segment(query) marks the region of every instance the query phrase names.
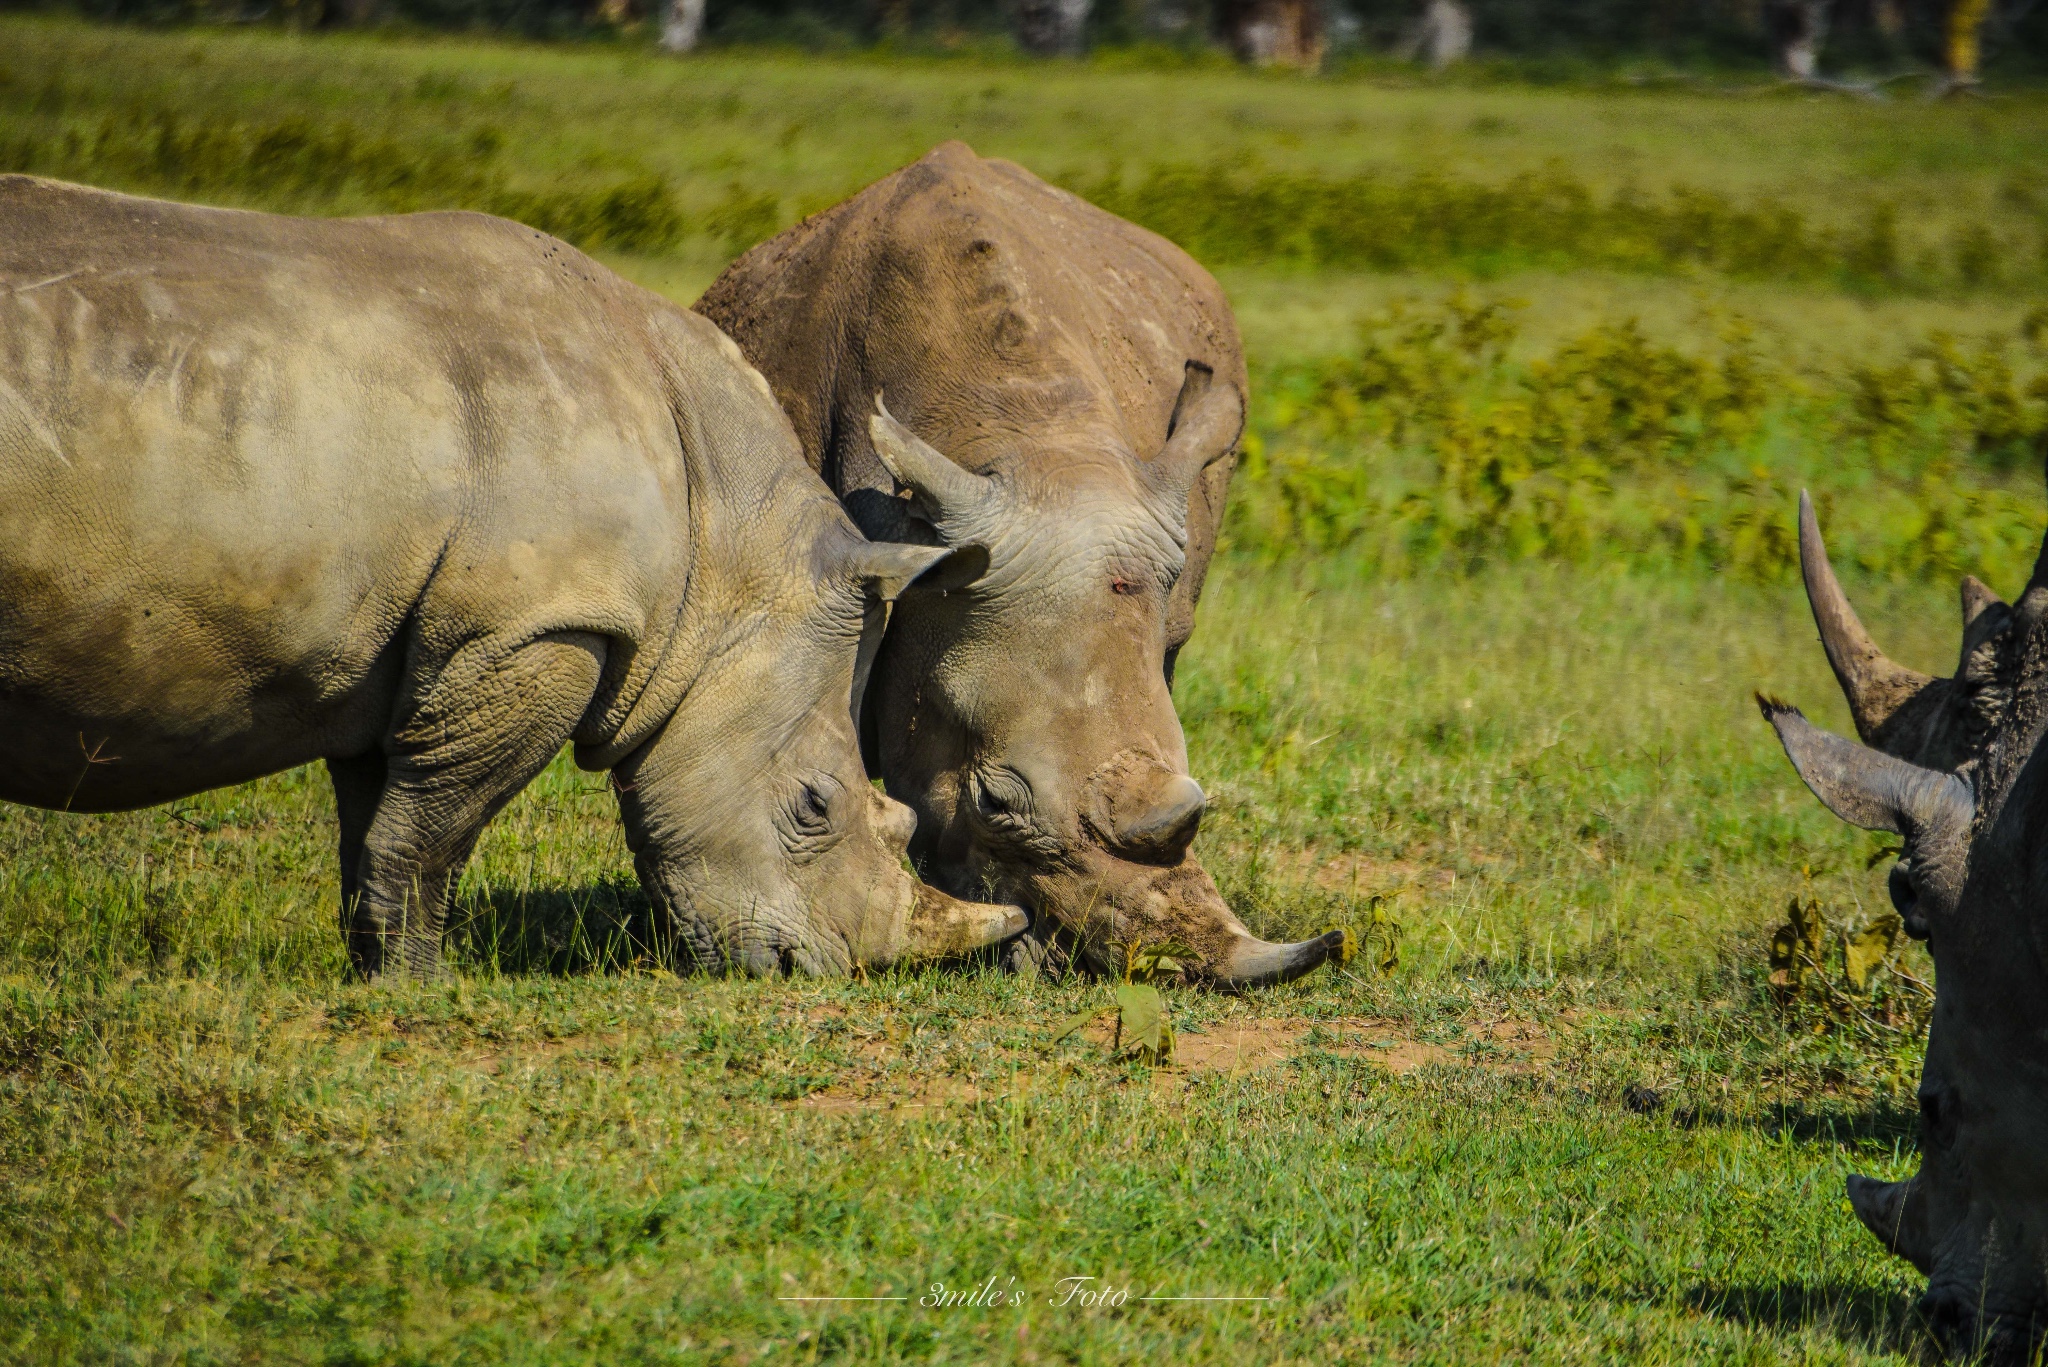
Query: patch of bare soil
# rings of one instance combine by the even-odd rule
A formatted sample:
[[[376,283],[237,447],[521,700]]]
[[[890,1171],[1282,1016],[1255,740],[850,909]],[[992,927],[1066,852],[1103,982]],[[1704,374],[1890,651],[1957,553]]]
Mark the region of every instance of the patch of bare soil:
[[[1260,1020],[1218,1026],[1199,1034],[1184,1031],[1177,1035],[1173,1067],[1187,1073],[1245,1074],[1273,1068],[1311,1050],[1364,1061],[1400,1075],[1430,1065],[1453,1065],[1462,1061],[1528,1072],[1557,1055],[1556,1044],[1542,1026],[1526,1021],[1503,1021],[1473,1025],[1440,1040],[1420,1039],[1407,1024],[1386,1018],[1356,1017],[1322,1021]]]
[[[1538,1022],[1511,1019],[1464,1023],[1420,1036],[1411,1024],[1378,1016],[1319,1020],[1255,1018],[1177,1032],[1173,1063],[1153,1071],[1153,1090],[1172,1092],[1204,1076],[1241,1077],[1270,1072],[1311,1051],[1351,1059],[1400,1076],[1427,1067],[1480,1067],[1521,1074],[1537,1072],[1559,1054],[1553,1031]],[[1071,1066],[1071,1060],[1046,1060],[1038,1068],[1021,1070],[997,1086],[981,1086],[958,1077],[907,1076],[876,1066],[889,1045],[879,1039],[854,1048],[870,1067],[866,1076],[833,1085],[787,1104],[793,1109],[831,1114],[887,1112],[911,1118],[953,1105],[1014,1098],[1029,1091],[1040,1079]],[[1114,1020],[1107,1012],[1080,1032],[1094,1060],[1106,1061],[1114,1044]]]
[[[1353,893],[1359,896],[1392,895],[1404,892],[1441,892],[1454,887],[1459,879],[1454,870],[1405,859],[1378,859],[1355,851],[1331,855],[1316,847],[1297,849],[1269,849],[1261,851],[1259,858],[1266,877],[1275,883],[1312,886],[1325,892]],[[1232,850],[1231,856],[1241,859],[1249,856],[1247,850]]]

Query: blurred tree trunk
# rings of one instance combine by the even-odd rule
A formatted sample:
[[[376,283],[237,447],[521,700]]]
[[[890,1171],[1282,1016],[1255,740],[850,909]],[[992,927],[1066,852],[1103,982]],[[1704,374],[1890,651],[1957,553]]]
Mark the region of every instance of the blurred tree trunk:
[[[1972,89],[1978,85],[1982,29],[1991,9],[1991,0],[1952,0],[1947,18],[1944,48],[1944,61],[1946,72],[1945,91],[1960,91]]]
[[[1771,14],[1776,64],[1781,74],[1791,80],[1814,81],[1818,78],[1819,60],[1829,27],[1831,0],[1779,0]]]
[[[1403,60],[1426,60],[1434,69],[1442,70],[1465,59],[1470,53],[1474,31],[1473,17],[1464,0],[1430,0],[1407,38],[1396,51]]]
[[[1025,51],[1040,55],[1076,55],[1082,51],[1091,0],[1019,0],[1016,15],[1016,41]]]
[[[1313,70],[1320,67],[1326,46],[1323,16],[1316,0],[1224,0],[1216,13],[1223,38],[1241,61],[1260,66],[1284,66]]]
[[[704,18],[705,0],[668,0],[665,11],[660,46],[672,53],[685,53],[694,49],[700,39]]]

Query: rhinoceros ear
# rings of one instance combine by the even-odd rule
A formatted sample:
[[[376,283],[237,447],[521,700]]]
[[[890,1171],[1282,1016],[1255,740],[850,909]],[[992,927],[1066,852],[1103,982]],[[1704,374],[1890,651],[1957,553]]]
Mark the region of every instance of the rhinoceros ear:
[[[1149,486],[1175,509],[1178,515],[1184,517],[1188,498],[1203,470],[1233,449],[1243,428],[1245,409],[1243,396],[1234,384],[1217,383],[1213,367],[1192,359],[1185,364],[1183,383],[1170,421],[1167,441],[1155,457],[1145,465],[1144,473]]]
[[[868,680],[887,627],[888,605],[908,590],[945,592],[971,583],[986,571],[990,559],[985,547],[974,545],[956,548],[862,541],[851,551],[854,572],[863,586],[865,604],[862,630],[856,656],[851,708],[857,727],[860,723]]]
[[[986,571],[990,559],[987,550],[978,544],[959,547],[927,546],[885,542],[866,542],[854,553],[855,571],[872,603],[890,603],[909,590],[946,592],[969,585]]]
[[[1886,830],[1908,838],[1933,830],[1967,825],[1975,805],[1970,788],[1954,775],[1923,768],[1814,727],[1795,707],[1759,693],[1756,699],[1804,783],[1828,808],[1845,821],[1867,829]]]

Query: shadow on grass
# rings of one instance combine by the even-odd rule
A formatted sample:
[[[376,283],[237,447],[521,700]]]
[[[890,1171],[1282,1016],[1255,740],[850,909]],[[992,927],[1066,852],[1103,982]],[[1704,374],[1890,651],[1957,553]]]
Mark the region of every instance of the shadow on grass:
[[[1829,1142],[1847,1145],[1881,1145],[1912,1149],[1917,1143],[1918,1112],[1886,1101],[1858,1108],[1835,1109],[1795,1103],[1767,1106],[1755,1111],[1728,1112],[1717,1109],[1680,1106],[1672,1112],[1673,1121],[1686,1128],[1708,1126],[1725,1129],[1740,1129],[1786,1135],[1801,1142]]]
[[[644,893],[630,880],[607,880],[580,888],[486,889],[463,896],[457,905],[447,940],[455,962],[464,971],[511,976],[572,976],[623,971],[651,959],[647,941],[650,907]]]
[[[1698,1311],[1732,1323],[1775,1332],[1817,1330],[1831,1334],[1846,1344],[1870,1352],[1896,1353],[1916,1361],[1936,1362],[1937,1356],[1910,1297],[1893,1290],[1839,1282],[1806,1283],[1781,1281],[1755,1284],[1705,1284],[1683,1292],[1681,1300]]]

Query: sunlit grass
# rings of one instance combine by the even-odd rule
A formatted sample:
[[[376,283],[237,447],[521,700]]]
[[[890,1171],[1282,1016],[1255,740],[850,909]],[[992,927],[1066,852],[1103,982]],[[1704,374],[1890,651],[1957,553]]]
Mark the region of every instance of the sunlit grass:
[[[67,1361],[145,1342],[189,1359],[736,1361],[762,1350],[870,1359],[1238,1360],[1343,1354],[1425,1359],[1911,1361],[1910,1270],[1887,1259],[1840,1208],[1842,1173],[1904,1164],[1914,1045],[1782,1026],[1761,995],[1762,939],[1791,894],[1810,891],[1845,919],[1880,893],[1862,863],[1870,842],[1820,812],[1785,768],[1746,694],[1766,684],[1843,724],[1801,604],[1787,591],[1545,570],[1396,584],[1224,563],[1177,685],[1196,769],[1216,798],[1199,850],[1256,929],[1280,935],[1360,918],[1378,894],[1401,925],[1401,966],[1390,980],[1337,972],[1241,1000],[1176,993],[1183,1040],[1261,1022],[1332,1022],[1269,1070],[1148,1074],[1089,1043],[1049,1044],[1055,1023],[1101,988],[976,974],[883,975],[866,984],[714,983],[602,967],[631,890],[607,791],[559,764],[490,828],[465,886],[456,983],[370,990],[347,983],[337,942],[328,803],[315,769],[145,813],[84,819],[7,809],[0,822],[0,1344],[18,1361]],[[780,1294],[903,1294],[1015,1276],[1032,1303],[976,1315],[779,1302]],[[1939,668],[1951,605],[1919,591],[1865,596],[1873,626],[1905,661]],[[1093,1275],[1158,1294],[1276,1295],[1253,1304],[1151,1303],[1083,1316],[1043,1304],[1067,1275]],[[1371,1048],[1405,1040],[1439,1052],[1417,1073],[1387,1073]],[[1546,1042],[1534,1060],[1488,1042],[1502,1020]],[[1654,1116],[1620,1104],[1631,1085],[1662,1093]]]

